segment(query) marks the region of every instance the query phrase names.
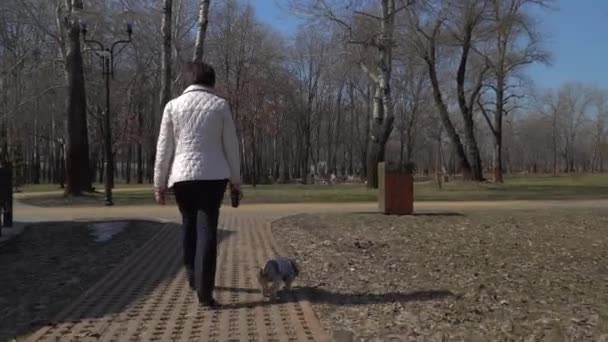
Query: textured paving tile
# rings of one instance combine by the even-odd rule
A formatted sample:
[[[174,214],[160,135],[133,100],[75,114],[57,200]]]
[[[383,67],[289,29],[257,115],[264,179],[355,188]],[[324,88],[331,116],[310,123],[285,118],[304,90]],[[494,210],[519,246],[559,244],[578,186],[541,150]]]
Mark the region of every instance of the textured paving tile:
[[[224,306],[217,310],[209,310],[199,306],[194,292],[189,289],[184,269],[181,265],[181,230],[175,223],[169,223],[148,242],[107,275],[53,319],[51,324],[41,328],[29,337],[27,341],[248,341],[327,341],[326,337],[308,302],[292,295],[279,303],[271,303],[263,298],[255,281],[256,270],[267,258],[280,253],[270,231],[270,222],[279,215],[259,214],[238,215],[223,213],[221,223],[221,240],[219,252],[216,297]]]

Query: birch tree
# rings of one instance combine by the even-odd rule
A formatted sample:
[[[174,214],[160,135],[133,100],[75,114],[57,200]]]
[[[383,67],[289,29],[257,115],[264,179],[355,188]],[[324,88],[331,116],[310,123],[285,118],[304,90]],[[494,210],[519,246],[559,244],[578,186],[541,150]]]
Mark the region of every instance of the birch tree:
[[[161,66],[161,79],[160,102],[160,111],[162,112],[165,106],[171,99],[172,66],[172,40],[173,0],[163,0],[162,9],[163,16],[161,25],[162,39]]]
[[[195,49],[193,60],[193,62],[202,62],[204,53],[204,44],[206,36],[207,29],[209,18],[208,20],[209,14],[210,0],[201,0],[199,15],[197,32],[196,36]]]
[[[375,88],[373,99],[372,120],[368,144],[366,165],[368,187],[377,188],[378,184],[378,163],[384,160],[386,144],[392,132],[394,120],[391,87],[391,81],[393,58],[393,49],[396,43],[394,38],[396,15],[411,6],[414,1],[382,0],[379,8],[363,3],[350,1],[336,2],[330,4],[325,0],[317,0],[306,6],[293,2],[292,6],[296,11],[309,13],[317,18],[321,18],[336,25],[344,30],[347,43],[356,45],[364,55],[371,55],[371,58],[360,58],[359,65],[362,71],[369,77]],[[368,28],[372,28],[371,34],[354,26],[362,22]]]

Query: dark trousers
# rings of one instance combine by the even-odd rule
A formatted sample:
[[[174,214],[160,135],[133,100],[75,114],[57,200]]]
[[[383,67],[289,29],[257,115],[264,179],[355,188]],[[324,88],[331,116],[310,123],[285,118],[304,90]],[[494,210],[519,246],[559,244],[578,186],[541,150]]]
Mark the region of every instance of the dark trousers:
[[[194,284],[200,301],[208,301],[212,299],[215,280],[217,256],[217,236],[219,213],[228,180],[206,180],[204,181],[177,182],[173,188],[178,207],[182,216],[183,226],[183,251],[184,263],[188,273],[194,275]]]

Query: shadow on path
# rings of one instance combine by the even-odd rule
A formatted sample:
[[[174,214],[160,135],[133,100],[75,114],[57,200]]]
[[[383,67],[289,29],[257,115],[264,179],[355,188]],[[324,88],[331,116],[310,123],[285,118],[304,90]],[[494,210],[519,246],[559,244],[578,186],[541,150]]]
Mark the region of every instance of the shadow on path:
[[[359,211],[353,212],[348,214],[361,215],[371,215],[391,217],[406,217],[410,216],[419,217],[417,216],[426,217],[445,217],[462,216],[466,216],[465,214],[458,212],[445,211],[431,212],[419,211],[415,211],[413,215],[394,215],[386,214],[376,211]]]
[[[154,232],[142,229],[148,224],[160,224],[155,222],[125,220],[143,225],[132,233],[137,235],[154,234],[143,243],[138,243],[138,239],[121,239],[120,235],[105,243],[92,243],[86,237],[88,233],[83,227],[91,223],[105,222],[96,220],[87,222],[66,222],[36,223],[26,232],[2,246],[0,259],[13,264],[12,268],[20,268],[22,272],[12,272],[10,277],[3,279],[3,288],[14,298],[20,298],[11,310],[0,310],[6,314],[1,320],[15,323],[9,330],[0,323],[0,335],[30,335],[45,326],[58,329],[61,325],[113,316],[126,310],[139,302],[146,301],[157,294],[156,290],[175,280],[183,266],[181,225],[173,223],[164,224]],[[59,310],[49,310],[46,315],[33,311],[30,315],[23,311],[27,306],[37,307],[42,306]],[[218,239],[220,243],[235,234],[236,230],[218,229]],[[72,230],[55,236],[51,227],[60,227],[70,225]],[[33,284],[28,287],[19,284]]]
[[[417,212],[413,214],[415,215],[413,216],[418,216],[427,217],[425,216],[432,217],[460,217],[467,216],[463,214],[458,212]]]
[[[221,309],[229,309],[252,308],[262,306],[268,306],[283,302],[296,302],[302,300],[306,300],[313,304],[326,304],[344,306],[375,304],[400,303],[419,301],[428,301],[441,300],[447,298],[456,298],[459,296],[448,290],[435,290],[404,292],[392,292],[376,294],[360,293],[341,293],[313,287],[294,287],[291,292],[284,291],[280,293],[280,297],[278,302],[267,300],[266,299],[256,301],[221,305]],[[250,293],[260,293],[259,289],[229,288],[222,287],[216,289],[222,291],[226,291]]]

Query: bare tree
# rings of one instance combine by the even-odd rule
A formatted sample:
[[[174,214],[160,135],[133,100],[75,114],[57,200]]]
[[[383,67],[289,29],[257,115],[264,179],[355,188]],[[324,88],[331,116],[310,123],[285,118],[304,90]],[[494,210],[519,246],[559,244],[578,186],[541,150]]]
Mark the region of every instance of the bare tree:
[[[562,86],[559,91],[558,96],[563,99],[563,106],[560,111],[560,119],[558,123],[561,131],[563,142],[563,147],[562,154],[565,163],[564,172],[572,172],[576,171],[575,166],[575,156],[577,152],[577,140],[580,136],[582,128],[589,115],[588,110],[592,103],[593,99],[593,88],[591,88],[579,83],[569,83]]]
[[[551,145],[552,165],[553,175],[557,177],[558,171],[558,165],[559,133],[559,129],[558,125],[559,121],[559,115],[560,111],[563,106],[563,99],[556,96],[553,92],[549,91],[543,98],[544,102],[542,106],[544,110],[545,116],[549,119],[550,123],[551,131]]]
[[[544,97],[544,107],[551,124],[552,129],[554,174],[557,174],[560,165],[564,172],[575,172],[577,155],[583,151],[580,145],[585,126],[591,116],[590,110],[597,96],[597,89],[591,86],[576,82],[572,82],[561,85],[557,90],[549,90]],[[561,157],[563,162],[559,163],[559,157]]]
[[[481,163],[473,128],[473,105],[481,89],[484,71],[480,72],[475,81],[470,95],[467,100],[464,89],[464,84],[467,78],[466,74],[473,36],[473,32],[481,19],[481,11],[468,2],[460,8],[460,13],[464,15],[461,25],[457,27],[460,31],[460,60],[457,72],[457,91],[458,103],[465,126],[465,139],[468,149],[466,150],[451,118],[445,96],[441,88],[438,70],[439,58],[438,52],[442,42],[449,42],[448,38],[453,38],[454,34],[447,38],[443,31],[448,22],[447,17],[453,8],[451,6],[438,8],[421,6],[413,7],[409,14],[408,22],[412,29],[411,40],[421,57],[426,63],[435,101],[442,123],[451,142],[453,144],[463,178],[478,180],[484,179],[481,173]]]
[[[357,45],[366,57],[371,53],[371,58],[362,58],[359,62],[361,68],[373,82],[375,87],[372,115],[372,120],[366,164],[367,170],[368,187],[376,188],[378,184],[377,164],[385,159],[385,149],[393,128],[394,117],[391,90],[391,78],[392,72],[395,23],[397,14],[411,5],[414,1],[382,0],[380,4],[379,14],[375,14],[379,9],[371,7],[372,12],[363,10],[367,4],[360,6],[350,1],[345,4],[335,3],[333,7],[325,0],[316,0],[308,7],[293,3],[292,7],[301,12],[307,12],[334,23],[345,30],[348,43]],[[371,35],[353,24],[359,24],[367,28],[374,28]],[[345,11],[337,12],[336,8],[345,8]]]
[[[529,12],[529,7],[536,6],[545,7],[550,1],[534,0],[491,0],[490,5],[490,15],[493,26],[492,32],[494,44],[490,48],[489,53],[485,53],[486,60],[492,73],[493,79],[488,85],[494,94],[489,102],[494,104],[493,109],[489,108],[480,101],[479,106],[493,136],[493,160],[492,165],[494,182],[503,182],[502,132],[503,118],[517,106],[514,101],[522,97],[515,91],[517,86],[514,82],[520,71],[524,66],[534,63],[548,61],[548,53],[540,46],[541,38],[537,30],[533,17]]]
[[[376,48],[376,62],[373,68],[369,68],[362,62],[361,67],[376,84],[376,91],[374,97],[373,119],[367,157],[367,167],[368,187],[378,188],[378,163],[384,161],[385,147],[392,131],[394,119],[392,99],[390,86],[392,70],[392,52],[394,41],[393,37],[396,12],[395,0],[382,0],[382,16],[377,19],[380,23],[380,30],[379,35],[371,45]]]
[[[457,29],[456,39],[460,42],[461,54],[456,77],[457,83],[457,95],[458,103],[464,123],[464,130],[465,142],[467,149],[469,162],[471,163],[472,173],[472,179],[478,181],[484,180],[483,170],[479,148],[475,135],[473,114],[475,109],[476,100],[481,90],[484,78],[488,68],[487,64],[475,65],[478,69],[477,74],[472,80],[471,89],[466,94],[465,85],[467,81],[467,69],[473,67],[470,64],[470,55],[474,44],[475,34],[482,26],[482,19],[486,9],[485,2],[479,3],[473,0],[463,2],[460,12],[462,14],[461,23]]]
[[[172,28],[173,13],[172,9],[173,5],[173,0],[163,0],[163,14],[161,26],[162,40],[161,75],[160,106],[161,113],[165,106],[171,99],[172,66]]]
[[[598,93],[594,100],[595,114],[593,121],[593,162],[592,171],[604,172],[604,167],[606,154],[608,151],[608,94],[604,91],[598,91]]]
[[[405,162],[413,161],[417,140],[421,133],[421,125],[425,119],[423,115],[428,113],[428,106],[430,103],[430,93],[426,90],[428,86],[428,78],[425,72],[424,65],[416,64],[411,58],[407,58],[404,62],[405,64],[402,71],[396,73],[395,87],[396,93],[395,99],[396,123],[396,129],[399,139],[399,161],[401,165]]]
[[[167,103],[171,100],[172,92],[172,40],[173,34],[172,30],[173,12],[173,0],[163,0],[162,5],[162,19],[161,23],[162,45],[161,55],[160,76],[160,88],[158,112],[162,115],[164,109]],[[152,171],[155,158],[154,137],[152,134],[149,138],[149,145],[151,150],[148,160],[148,178],[151,182],[153,175]],[[155,129],[154,124],[152,129]]]
[[[82,192],[91,190],[90,170],[87,117],[87,111],[83,62],[81,51],[80,34],[80,23],[74,12],[84,9],[82,0],[66,0],[64,9],[66,17],[63,23],[66,45],[65,66],[68,89],[65,152],[65,164],[66,180],[65,195],[80,196]]]
[[[293,64],[292,71],[299,84],[298,90],[296,115],[297,120],[298,134],[302,148],[299,152],[300,170],[301,177],[304,184],[308,182],[312,149],[313,120],[318,113],[321,101],[321,79],[326,71],[327,45],[322,36],[308,32],[300,31],[293,47]]]
[[[179,67],[196,58],[196,42],[205,21],[204,60],[215,67],[218,77],[217,90],[230,101],[241,138],[244,181],[254,184],[307,178],[313,164],[326,177],[330,171],[354,181],[354,175],[366,178],[368,169],[375,173],[375,162],[381,158],[396,162],[415,161],[422,178],[436,173],[438,183],[444,170],[473,180],[475,165],[492,165],[495,180],[500,180],[500,173],[526,172],[605,171],[608,148],[606,90],[584,84],[558,85],[535,106],[527,89],[525,65],[545,58],[530,10],[533,6],[550,4],[549,0],[490,0],[394,2],[394,18],[386,18],[392,7],[389,1],[347,0],[284,0],[298,6],[309,19],[292,37],[258,20],[246,0],[203,1],[199,0],[139,0],[86,2],[85,12],[66,0],[37,1],[5,0],[0,1],[0,159],[12,164],[20,183],[50,182],[61,185],[65,174],[68,133],[64,126],[67,116],[65,99],[69,97],[66,59],[75,60],[71,50],[77,19],[87,19],[92,37],[112,39],[127,13],[136,28],[133,49],[126,49],[115,62],[117,70],[112,97],[116,182],[141,182],[152,177],[157,126],[162,107],[182,85]],[[94,55],[81,46],[86,98],[72,102],[86,108],[90,166],[89,179],[103,180],[104,167],[102,111],[100,68]]]
[[[202,62],[204,53],[204,43],[206,35],[208,23],[209,10],[210,4],[210,0],[201,0],[199,15],[198,24],[195,47],[195,51],[193,59],[194,62]]]

